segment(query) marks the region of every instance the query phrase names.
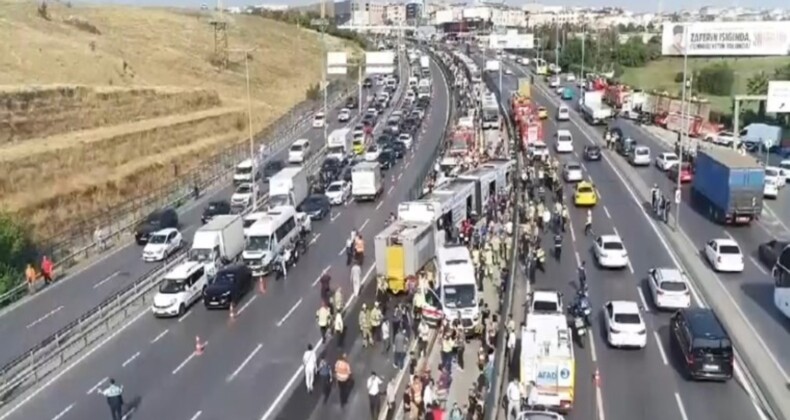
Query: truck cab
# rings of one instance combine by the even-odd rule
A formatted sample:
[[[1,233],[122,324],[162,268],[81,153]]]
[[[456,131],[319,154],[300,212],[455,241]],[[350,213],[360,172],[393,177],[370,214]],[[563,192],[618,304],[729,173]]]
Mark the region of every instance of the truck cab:
[[[277,255],[287,246],[294,244],[302,231],[308,232],[310,228],[304,217],[300,217],[294,208],[290,206],[282,206],[270,210],[267,214],[249,228],[246,242],[242,256],[245,265],[251,269],[254,276],[262,276],[268,274],[271,270],[271,265]]]

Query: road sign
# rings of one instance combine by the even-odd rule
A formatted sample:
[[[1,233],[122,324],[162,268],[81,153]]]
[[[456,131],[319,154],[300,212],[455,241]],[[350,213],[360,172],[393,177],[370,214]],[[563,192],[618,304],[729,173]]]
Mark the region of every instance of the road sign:
[[[766,106],[766,112],[771,113],[790,113],[790,81],[769,81],[768,92]]]

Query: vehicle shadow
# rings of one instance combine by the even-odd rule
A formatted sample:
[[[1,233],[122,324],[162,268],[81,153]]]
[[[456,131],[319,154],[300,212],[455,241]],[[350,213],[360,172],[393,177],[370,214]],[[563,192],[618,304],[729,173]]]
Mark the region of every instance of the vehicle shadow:
[[[686,368],[683,364],[684,357],[677,346],[672,343],[670,326],[665,324],[656,327],[656,331],[658,338],[661,342],[660,343],[661,348],[665,349],[668,364],[675,372],[678,376],[685,379],[690,379]]]
[[[790,333],[790,323],[788,323],[784,315],[775,307],[773,297],[773,291],[774,287],[772,283],[760,283],[748,282],[740,285],[740,287],[744,294],[753,300],[759,308],[763,309],[777,324],[782,325],[787,332]]]

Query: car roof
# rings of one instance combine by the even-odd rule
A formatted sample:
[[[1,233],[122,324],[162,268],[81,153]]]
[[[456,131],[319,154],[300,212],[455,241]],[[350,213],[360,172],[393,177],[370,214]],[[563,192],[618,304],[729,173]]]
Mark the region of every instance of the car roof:
[[[575,166],[573,167],[581,168],[581,164],[579,162],[575,161],[570,161],[566,163],[565,166],[566,167]]]
[[[677,158],[679,156],[673,152],[662,152],[661,155],[663,157],[673,157]]]
[[[718,238],[713,240],[715,242],[720,246],[735,246],[739,247],[738,243],[735,241],[731,239],[727,238]]]
[[[576,185],[577,189],[579,189],[583,187],[593,187],[593,185],[591,182],[587,181],[581,181]]]
[[[681,271],[675,268],[665,268],[656,268],[656,273],[658,278],[663,282],[679,282],[686,283],[685,277]]]
[[[564,135],[571,136],[572,138],[572,135],[570,131],[566,129],[559,129],[561,130],[557,130],[557,136]]]
[[[639,305],[634,301],[617,300],[615,301],[610,301],[609,304],[611,304],[614,313],[623,313],[640,314]]]
[[[172,268],[165,276],[165,279],[176,280],[182,280],[187,278],[191,274],[197,270],[202,266],[201,262],[186,260]]]
[[[614,234],[605,234],[607,235],[603,235],[599,236],[602,242],[606,242],[611,243],[613,242],[622,243],[621,239],[618,235]]]
[[[305,138],[300,138],[302,139],[296,139],[298,140],[294,141],[293,145],[297,145],[304,144],[309,142],[309,140]]]
[[[342,180],[337,180],[330,183],[329,186],[336,185],[342,185],[346,184],[346,181]]]
[[[713,311],[708,308],[686,308],[680,310],[686,321],[690,329],[695,336],[703,336],[707,338],[729,338],[729,337]]]
[[[152,236],[155,235],[168,235],[173,232],[177,232],[178,230],[175,228],[163,228],[165,229],[161,229],[153,233]]]

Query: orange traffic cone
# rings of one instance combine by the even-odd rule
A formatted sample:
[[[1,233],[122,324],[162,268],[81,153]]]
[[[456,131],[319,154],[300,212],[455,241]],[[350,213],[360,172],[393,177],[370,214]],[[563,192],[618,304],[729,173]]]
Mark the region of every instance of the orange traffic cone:
[[[196,336],[195,354],[198,355],[198,356],[203,354],[203,352],[205,345],[200,341],[200,337],[198,336]]]
[[[259,290],[260,294],[265,294],[266,292],[266,281],[264,276],[261,276],[259,279]]]
[[[234,321],[235,320],[237,316],[235,308],[235,304],[231,302],[230,306],[229,307],[229,315],[230,321]]]
[[[596,387],[600,387],[601,383],[601,379],[600,376],[599,371],[600,370],[596,369],[593,375],[593,381]]]

